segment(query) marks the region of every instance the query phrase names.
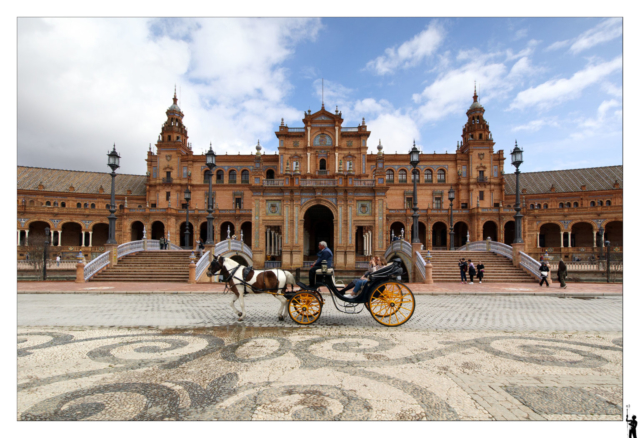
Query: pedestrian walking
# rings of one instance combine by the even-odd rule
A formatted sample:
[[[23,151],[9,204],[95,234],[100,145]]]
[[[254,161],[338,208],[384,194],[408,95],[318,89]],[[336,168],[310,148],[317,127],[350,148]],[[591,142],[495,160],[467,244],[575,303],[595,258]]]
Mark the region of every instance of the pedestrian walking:
[[[56,258],[56,263],[58,268],[60,265],[60,261],[61,259],[59,254]]]
[[[163,250],[164,249],[165,239],[163,235],[159,240],[160,250]]]
[[[549,268],[546,263],[547,262],[542,262],[541,266],[540,266],[539,270],[541,273],[541,277],[540,286],[542,286],[543,282],[546,283],[547,287],[549,287],[548,279],[547,278],[549,274]]]
[[[473,284],[473,278],[476,274],[476,269],[474,265],[470,259],[468,261],[469,279],[470,279],[469,284]]]
[[[477,266],[477,274],[479,281],[480,284],[482,284],[482,280],[484,276],[484,270],[485,268],[482,262],[480,261]]]
[[[201,241],[203,240],[198,240],[197,243],[197,245],[199,257],[202,257],[203,251],[205,247],[203,242]]]
[[[464,258],[459,259],[459,265],[461,280],[461,284],[466,284],[467,282],[466,272],[467,270],[467,266]]]
[[[566,289],[567,267],[565,263],[561,260],[560,259],[558,266],[558,279],[560,283],[560,287],[564,289]]]

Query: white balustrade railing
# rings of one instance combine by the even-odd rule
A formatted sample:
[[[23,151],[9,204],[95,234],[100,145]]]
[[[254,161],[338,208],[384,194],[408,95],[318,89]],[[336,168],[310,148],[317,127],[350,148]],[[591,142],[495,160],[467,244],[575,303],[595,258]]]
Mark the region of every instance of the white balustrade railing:
[[[209,265],[209,259],[210,251],[206,251],[200,258],[197,263],[196,266],[196,274],[195,276],[196,282],[208,267]]]
[[[147,241],[147,250],[160,250],[160,245],[159,240],[154,240],[150,239],[148,240]]]
[[[236,251],[245,253],[248,257],[252,259],[253,257],[251,248],[243,242],[238,240],[229,239],[218,242],[215,246],[214,251],[214,256],[219,256],[227,252]]]
[[[61,260],[60,262],[56,262],[56,260],[47,260],[47,270],[75,270],[78,262],[77,260]],[[33,270],[34,266],[33,262],[24,260],[17,260],[17,270]]]
[[[384,256],[387,261],[389,260],[389,256],[394,253],[400,252],[404,254],[409,258],[412,258],[412,247],[410,243],[404,240],[399,240],[391,242],[384,255]]]
[[[265,269],[274,269],[281,268],[282,264],[282,262],[280,261],[265,261]]]
[[[85,265],[84,272],[84,280],[87,281],[98,272],[109,264],[110,260],[110,256],[111,252],[107,251],[102,254],[87,264]]]
[[[490,251],[506,257],[513,260],[513,248],[510,246],[500,242],[489,241],[489,245]]]
[[[144,250],[144,242],[142,239],[137,241],[133,241],[121,244],[117,248],[117,254],[119,258],[132,253],[142,251]]]
[[[300,180],[300,185],[304,187],[332,187],[337,185],[336,181],[334,180]]]
[[[416,267],[421,276],[422,280],[426,279],[426,263],[420,252],[416,251]]]
[[[170,242],[169,241],[168,249],[173,250],[180,250],[180,251],[184,250],[183,248]]]
[[[521,251],[519,252],[520,258],[520,266],[528,271],[536,277],[536,278],[541,279],[542,276],[539,270],[541,263],[537,261],[525,253]]]
[[[486,241],[478,241],[474,242],[470,242],[466,245],[463,246],[458,250],[463,251],[486,251]]]
[[[606,259],[601,261],[595,261],[565,262],[566,267],[568,272],[602,272],[606,271]],[[622,272],[623,268],[622,262],[616,261],[612,261],[610,264],[610,270],[617,272]],[[549,265],[550,270],[554,271],[558,271],[558,262],[550,262]]]

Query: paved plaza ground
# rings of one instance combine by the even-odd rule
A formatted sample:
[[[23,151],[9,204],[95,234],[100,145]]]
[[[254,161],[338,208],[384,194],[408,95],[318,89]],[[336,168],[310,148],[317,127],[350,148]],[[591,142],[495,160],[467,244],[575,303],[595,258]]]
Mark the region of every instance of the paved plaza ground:
[[[530,296],[416,296],[417,308],[411,320],[401,327],[389,328],[377,324],[366,310],[357,315],[343,315],[328,302],[318,322],[310,327],[298,327],[288,318],[282,323],[275,318],[279,303],[270,296],[248,296],[246,321],[239,323],[229,307],[230,295],[216,294],[45,294],[18,295],[18,418],[22,420],[168,420],[322,419],[367,420],[622,420],[622,297],[567,298]]]

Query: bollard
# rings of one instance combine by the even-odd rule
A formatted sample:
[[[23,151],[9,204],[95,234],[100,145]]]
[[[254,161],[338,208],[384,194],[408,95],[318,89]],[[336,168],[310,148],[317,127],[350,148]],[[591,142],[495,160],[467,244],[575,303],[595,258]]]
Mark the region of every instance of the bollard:
[[[83,262],[78,262],[76,265],[76,278],[75,282],[78,283],[85,283],[84,275],[84,271],[85,265]]]

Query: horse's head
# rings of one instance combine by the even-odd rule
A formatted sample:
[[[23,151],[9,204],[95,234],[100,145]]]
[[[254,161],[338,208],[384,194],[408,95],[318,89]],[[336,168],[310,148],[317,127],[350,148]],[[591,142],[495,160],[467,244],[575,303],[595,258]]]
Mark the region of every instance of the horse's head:
[[[207,274],[210,277],[214,275],[218,272],[221,271],[224,266],[224,257],[220,256],[217,257],[215,255],[209,267]]]

